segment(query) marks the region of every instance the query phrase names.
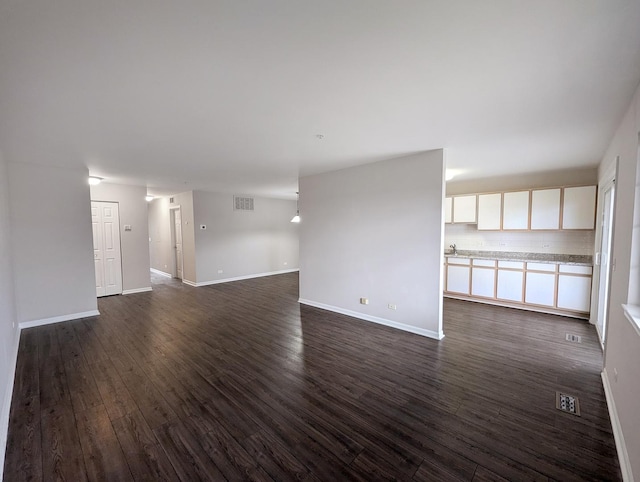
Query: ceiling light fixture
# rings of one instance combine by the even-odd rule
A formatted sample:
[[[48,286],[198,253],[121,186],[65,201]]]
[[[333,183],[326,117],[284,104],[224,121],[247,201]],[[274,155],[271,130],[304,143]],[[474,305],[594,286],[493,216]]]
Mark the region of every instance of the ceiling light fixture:
[[[448,181],[452,180],[457,174],[458,173],[454,170],[451,170],[447,169],[445,173],[445,180]]]
[[[145,195],[145,199],[147,202],[151,202],[154,198],[155,197],[151,195],[147,195],[146,197]]]
[[[299,206],[298,207],[299,199],[299,192],[296,192],[297,196],[296,205],[297,209],[296,214],[291,220],[292,223],[300,223]]]
[[[103,179],[103,178],[98,177],[94,176],[89,176],[88,181],[89,184],[92,185],[97,185],[101,183]]]

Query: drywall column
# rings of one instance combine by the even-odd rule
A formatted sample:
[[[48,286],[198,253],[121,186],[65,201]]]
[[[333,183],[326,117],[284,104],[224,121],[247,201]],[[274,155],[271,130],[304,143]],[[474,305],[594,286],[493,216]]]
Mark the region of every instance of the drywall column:
[[[18,331],[15,312],[13,280],[13,272],[10,242],[9,207],[9,186],[6,165],[0,153],[0,467],[4,467],[4,459],[13,383],[18,343]]]
[[[89,187],[87,180],[89,172],[85,169],[68,169],[9,163],[11,235],[14,271],[17,318],[22,327],[89,316],[98,314],[96,297]]]
[[[442,278],[444,171],[445,166],[443,149],[327,173],[300,178],[300,299],[303,303],[347,314],[435,338],[442,338]],[[368,305],[359,304],[361,296],[370,300]]]
[[[146,187],[104,183],[91,187],[91,201],[98,201],[117,202],[119,206],[123,288],[123,294],[132,293],[151,290],[150,274],[148,206],[145,198],[147,191]],[[129,225],[130,231],[124,228]]]

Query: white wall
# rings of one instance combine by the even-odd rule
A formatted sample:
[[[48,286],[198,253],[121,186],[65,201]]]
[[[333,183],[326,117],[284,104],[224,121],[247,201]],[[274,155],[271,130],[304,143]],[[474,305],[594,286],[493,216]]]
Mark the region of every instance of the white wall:
[[[146,198],[147,190],[145,186],[122,185],[102,182],[101,184],[90,187],[91,201],[117,202],[119,206],[119,211],[121,246],[123,287],[123,292],[150,289],[150,269],[148,209]],[[131,225],[132,231],[125,231],[124,225]]]
[[[254,197],[254,211],[234,211],[234,199],[232,194],[193,191],[197,280],[198,284],[298,269],[298,225],[290,221],[296,211],[296,201]],[[206,225],[207,230],[201,230],[199,225]]]
[[[10,215],[17,315],[18,322],[37,322],[76,318],[97,313],[89,186],[87,182],[88,174],[87,169],[68,169],[9,163],[10,205]]]
[[[604,376],[610,385],[610,393],[618,418],[614,423],[614,431],[618,421],[623,435],[630,464],[635,480],[640,480],[640,335],[634,328],[623,312],[621,305],[628,302],[638,303],[640,286],[638,282],[637,261],[632,261],[632,245],[640,244],[640,222],[634,220],[640,220],[640,201],[636,196],[636,192],[640,193],[637,178],[638,135],[640,131],[640,90],[638,90],[611,143],[607,150],[600,166],[601,181],[606,181],[605,176],[611,170],[611,166],[619,155],[619,172],[616,178],[616,200],[613,239],[613,257],[615,265],[611,280],[609,319],[606,336]]]
[[[444,151],[438,150],[377,163],[300,178],[300,296],[301,302],[334,310],[437,338],[442,337],[442,286]],[[361,296],[369,299],[368,306],[358,303]],[[388,309],[388,304],[397,304],[397,310]]]
[[[173,257],[174,252],[171,241],[171,225],[169,213],[169,197],[158,197],[148,203],[148,211],[149,231],[150,241],[149,245],[150,255],[150,264],[151,268],[174,276],[174,267],[175,263]]]
[[[13,280],[13,271],[10,242],[8,176],[5,162],[0,153],[0,468],[4,467],[4,459],[13,382],[17,351],[18,333],[15,310]]]

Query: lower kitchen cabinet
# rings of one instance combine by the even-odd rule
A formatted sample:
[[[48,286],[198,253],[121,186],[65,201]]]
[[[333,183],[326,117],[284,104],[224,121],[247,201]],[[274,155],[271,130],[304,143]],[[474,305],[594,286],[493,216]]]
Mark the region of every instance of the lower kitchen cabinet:
[[[511,270],[498,269],[497,274],[497,290],[496,297],[499,299],[521,303],[523,300],[524,272]]]
[[[472,273],[471,295],[480,297],[491,298],[495,298],[495,285],[496,271],[494,268],[480,267],[475,267],[474,265]]]
[[[591,293],[591,277],[566,275],[560,274],[558,277],[558,292],[557,307],[559,308],[577,311],[586,312],[590,311]]]
[[[446,267],[447,279],[445,295],[467,299],[476,299],[484,302],[535,310],[582,317],[589,313],[591,298],[591,280],[592,268],[587,265],[571,265],[549,262],[496,261],[495,260],[447,257]]]
[[[526,272],[525,303],[533,304],[552,307],[555,305],[555,281],[556,277],[555,273]]]
[[[447,268],[447,291],[449,292],[468,295],[470,294],[470,266],[466,265],[453,265],[449,264]]]

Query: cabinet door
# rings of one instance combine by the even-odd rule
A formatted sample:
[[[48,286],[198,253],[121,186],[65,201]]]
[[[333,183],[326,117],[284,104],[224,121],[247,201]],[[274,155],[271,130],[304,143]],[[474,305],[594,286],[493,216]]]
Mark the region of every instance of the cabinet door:
[[[558,278],[558,294],[557,307],[560,308],[584,312],[590,312],[591,290],[591,277],[583,276],[578,276],[564,275],[560,274]]]
[[[596,186],[585,186],[581,187],[564,188],[562,229],[594,229],[596,200]]]
[[[503,202],[503,230],[526,230],[529,226],[529,207],[530,191],[521,191],[519,192],[512,192],[504,193]]]
[[[477,199],[477,195],[469,195],[465,196],[455,196],[453,199],[453,223],[467,223],[472,224],[477,222],[477,208],[476,210]]]
[[[493,268],[488,268],[474,267],[472,271],[472,279],[471,292],[472,296],[491,298],[495,298],[495,282],[496,270]]]
[[[502,194],[498,193],[493,194],[482,194],[478,195],[478,230],[500,230],[501,224]]]
[[[461,265],[448,265],[447,270],[447,292],[469,295],[470,291],[470,267]]]
[[[531,230],[548,230],[560,228],[560,188],[555,189],[533,190],[531,199]]]
[[[525,303],[554,307],[555,283],[556,275],[551,273],[542,273],[526,272]]]
[[[445,200],[445,223],[452,223],[452,215],[453,201],[452,197],[446,197]]]
[[[497,290],[496,297],[499,299],[512,301],[521,303],[523,300],[523,290],[524,272],[522,271],[501,270],[499,269],[497,273],[498,278],[497,281]]]

